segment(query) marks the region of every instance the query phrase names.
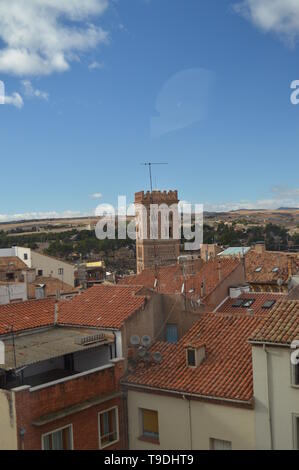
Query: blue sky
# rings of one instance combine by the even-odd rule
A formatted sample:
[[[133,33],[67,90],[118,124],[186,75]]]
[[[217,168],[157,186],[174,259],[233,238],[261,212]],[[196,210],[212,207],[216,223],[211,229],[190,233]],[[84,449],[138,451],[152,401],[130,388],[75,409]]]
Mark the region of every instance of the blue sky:
[[[48,7],[49,0],[29,1],[25,17],[21,9],[23,34],[16,35],[20,30],[10,9],[11,4],[16,10],[23,3],[19,0],[4,0],[0,7],[0,79],[5,83],[6,105],[0,107],[1,167],[0,220],[49,214],[91,213],[100,202],[115,204],[119,194],[132,200],[134,192],[148,188],[148,173],[140,163],[145,161],[168,162],[168,166],[154,168],[154,186],[163,189],[178,189],[182,200],[205,204],[206,209],[220,210],[242,207],[260,207],[299,206],[298,162],[299,142],[299,107],[290,104],[290,83],[299,78],[299,67],[297,39],[299,32],[299,8],[290,0],[89,0],[82,2],[75,0],[55,0],[59,6]],[[102,198],[94,199],[93,194],[101,194]]]

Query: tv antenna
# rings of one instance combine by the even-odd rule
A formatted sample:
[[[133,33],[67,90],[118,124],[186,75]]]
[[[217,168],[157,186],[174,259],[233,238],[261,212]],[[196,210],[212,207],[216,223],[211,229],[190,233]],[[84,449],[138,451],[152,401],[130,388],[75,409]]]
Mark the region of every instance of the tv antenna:
[[[152,166],[157,165],[168,165],[168,163],[154,162],[145,162],[140,165],[147,166],[149,170],[150,186],[150,190],[152,194],[153,189],[152,180]]]

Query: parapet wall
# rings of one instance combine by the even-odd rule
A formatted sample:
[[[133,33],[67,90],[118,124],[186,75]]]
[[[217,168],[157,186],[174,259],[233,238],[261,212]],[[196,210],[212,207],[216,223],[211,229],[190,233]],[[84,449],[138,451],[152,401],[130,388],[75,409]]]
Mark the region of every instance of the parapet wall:
[[[155,191],[151,192],[149,191],[145,192],[143,191],[135,193],[135,203],[138,204],[142,204],[146,205],[153,204],[164,204],[162,203],[171,204],[177,203],[179,202],[178,197],[178,191],[176,190],[172,190],[168,191]]]

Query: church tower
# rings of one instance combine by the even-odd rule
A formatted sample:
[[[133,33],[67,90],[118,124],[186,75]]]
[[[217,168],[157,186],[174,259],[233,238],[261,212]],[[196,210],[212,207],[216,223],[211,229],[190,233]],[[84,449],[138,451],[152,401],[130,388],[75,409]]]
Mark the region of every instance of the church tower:
[[[137,274],[145,269],[156,266],[176,264],[180,253],[180,239],[175,238],[174,221],[179,221],[178,204],[178,191],[149,191],[145,193],[143,191],[135,194],[136,240],[136,250]],[[157,212],[152,209],[154,205],[166,208],[167,227],[161,225],[162,211]],[[157,231],[153,237],[151,228],[154,221],[156,221]]]

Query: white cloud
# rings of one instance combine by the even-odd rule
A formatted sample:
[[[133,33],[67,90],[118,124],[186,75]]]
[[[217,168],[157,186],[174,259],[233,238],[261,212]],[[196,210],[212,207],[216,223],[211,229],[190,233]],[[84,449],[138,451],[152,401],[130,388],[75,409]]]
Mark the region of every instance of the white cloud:
[[[46,92],[34,88],[32,84],[29,80],[25,80],[21,82],[24,90],[25,96],[29,97],[30,98],[35,98],[42,99],[48,101],[49,97],[49,94]]]
[[[250,210],[259,209],[273,210],[281,207],[292,208],[299,208],[299,188],[290,188],[286,186],[276,186],[271,189],[271,197],[264,199],[259,199],[255,201],[245,200],[240,201],[236,202],[232,202],[214,203],[215,204],[208,203],[204,204],[204,210],[209,211],[224,212],[233,210],[248,209]]]
[[[236,11],[251,21],[262,30],[266,32],[274,32],[289,38],[289,39],[294,40],[299,34],[299,0],[244,0],[234,5]]]
[[[96,61],[93,62],[88,66],[89,70],[103,69],[104,68],[104,64],[102,63],[100,63]]]
[[[107,42],[109,34],[101,28],[91,23],[91,19],[102,15],[108,6],[108,0],[26,0],[26,7],[23,0],[0,0],[0,39],[4,45],[0,50],[0,71],[6,73],[22,76],[27,75],[46,75],[55,72],[63,72],[69,69],[71,61],[78,59],[79,53],[95,47],[99,44]]]
[[[67,210],[63,212],[52,211],[44,212],[28,212],[24,213],[6,214],[0,214],[0,223],[7,222],[19,221],[24,220],[38,220],[49,219],[64,218],[68,218],[83,217],[91,214],[84,213],[77,211]]]
[[[94,199],[100,199],[102,198],[102,194],[98,192],[99,193],[95,192],[97,193],[94,193],[90,196]]]
[[[5,95],[4,100],[4,104],[8,105],[12,105],[20,109],[22,108],[24,104],[23,99],[19,93],[16,92],[11,95],[12,96]]]

